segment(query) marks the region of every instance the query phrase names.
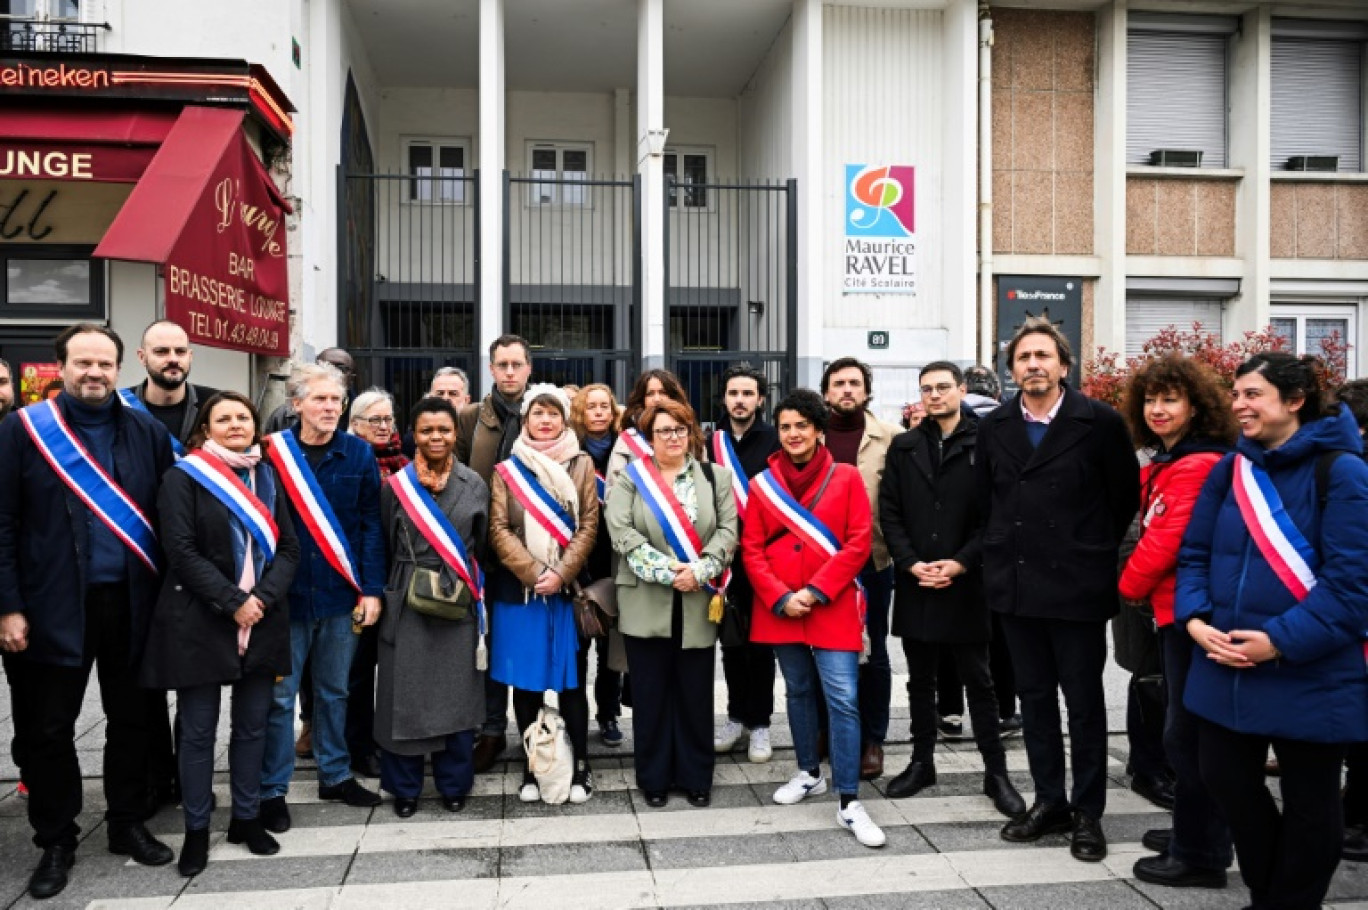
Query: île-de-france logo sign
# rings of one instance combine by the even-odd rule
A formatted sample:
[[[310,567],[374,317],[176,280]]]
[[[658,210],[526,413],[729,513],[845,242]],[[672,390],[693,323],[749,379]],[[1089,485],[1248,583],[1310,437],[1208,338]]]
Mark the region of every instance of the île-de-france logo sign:
[[[846,164],[843,291],[847,293],[884,293],[916,295],[915,262],[915,167],[908,165]]]

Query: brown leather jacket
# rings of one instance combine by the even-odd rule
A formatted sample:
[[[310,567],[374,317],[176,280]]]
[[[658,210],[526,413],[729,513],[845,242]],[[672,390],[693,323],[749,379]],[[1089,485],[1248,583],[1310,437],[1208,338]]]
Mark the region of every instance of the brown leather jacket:
[[[525,588],[533,588],[542,571],[550,567],[569,585],[580,573],[594,547],[599,520],[599,507],[592,459],[587,453],[582,453],[571,460],[567,468],[577,490],[579,501],[576,531],[558,563],[548,566],[533,558],[524,545],[524,524],[527,514],[519,501],[510,494],[501,477],[495,472],[491,483],[490,542],[500,563],[517,577]]]

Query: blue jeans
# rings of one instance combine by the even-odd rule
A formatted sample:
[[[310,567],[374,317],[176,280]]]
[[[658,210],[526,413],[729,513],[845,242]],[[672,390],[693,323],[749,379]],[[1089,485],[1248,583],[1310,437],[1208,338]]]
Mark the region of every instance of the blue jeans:
[[[894,569],[892,565],[882,570],[876,570],[872,561],[867,563],[860,577],[866,589],[867,601],[866,626],[871,643],[870,658],[859,670],[859,705],[861,745],[882,744],[886,741],[889,726],[892,678],[887,642],[889,637],[891,600],[894,586]]]
[[[858,706],[858,652],[814,648],[804,645],[775,645],[774,651],[786,684],[789,721],[799,769],[813,770],[821,765],[818,755],[818,687],[824,692],[829,721],[829,745],[834,783],[838,794],[858,795],[860,756],[860,716]]]
[[[335,786],[351,778],[350,757],[345,735],[350,668],[357,645],[350,613],[333,617],[290,623],[292,672],[275,684],[267,731],[261,790],[262,800],[287,794],[294,768],[294,706],[300,683],[300,674],[307,660],[310,664],[313,680],[314,704],[312,726],[313,749],[317,761],[319,782],[323,786]]]

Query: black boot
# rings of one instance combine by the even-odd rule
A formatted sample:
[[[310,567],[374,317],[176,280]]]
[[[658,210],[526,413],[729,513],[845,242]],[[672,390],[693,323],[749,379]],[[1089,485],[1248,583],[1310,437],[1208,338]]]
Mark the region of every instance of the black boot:
[[[69,878],[69,871],[75,863],[75,847],[53,846],[46,849],[37,867],[31,875],[28,888],[29,893],[34,899],[41,900],[49,898],[61,892],[67,885]]]
[[[203,872],[207,865],[207,860],[209,845],[209,832],[207,828],[186,831],[182,848],[178,861],[178,868],[182,876],[191,877]]]
[[[891,799],[905,798],[915,795],[926,787],[934,785],[937,779],[936,772],[933,762],[920,760],[914,758],[905,770],[893,778],[886,787],[886,796]]]
[[[1005,771],[985,773],[983,793],[989,797],[998,811],[1011,820],[1026,814],[1027,808],[1023,798],[1011,782]]]
[[[278,842],[266,831],[259,817],[250,819],[231,819],[226,840],[232,844],[245,844],[252,854],[267,856],[278,854],[280,848]]]

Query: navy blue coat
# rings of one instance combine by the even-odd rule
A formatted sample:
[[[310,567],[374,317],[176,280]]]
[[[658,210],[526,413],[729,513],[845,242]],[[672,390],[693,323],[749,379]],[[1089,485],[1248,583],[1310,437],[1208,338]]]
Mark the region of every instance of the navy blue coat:
[[[1183,703],[1197,715],[1237,732],[1325,743],[1368,741],[1368,678],[1363,645],[1368,629],[1368,466],[1359,458],[1340,457],[1333,464],[1322,514],[1315,482],[1316,464],[1321,453],[1337,450],[1359,454],[1363,447],[1353,416],[1343,407],[1338,414],[1304,424],[1288,442],[1271,452],[1242,437],[1237,450],[1268,472],[1289,516],[1318,553],[1317,583],[1302,603],[1297,603],[1259,551],[1243,521],[1231,485],[1234,456],[1227,456],[1212,470],[1195,507],[1180,550],[1174,614],[1180,624],[1198,616],[1222,631],[1238,629],[1265,631],[1283,656],[1247,669],[1227,668],[1197,653],[1190,671]]]
[[[0,464],[4,471],[0,484],[0,613],[22,612],[29,623],[29,645],[22,655],[37,663],[74,667],[82,664],[84,639],[84,601],[89,553],[89,521],[99,521],[65,484],[37,450],[16,411],[0,422]],[[114,408],[116,433],[113,451],[120,484],[156,529],[157,525],[157,496],[162,476],[174,461],[166,429],[154,417],[120,405]],[[158,577],[129,551],[126,555],[132,625],[131,652],[136,660],[142,649],[151,612],[159,587]],[[66,392],[55,399],[69,422]]]

